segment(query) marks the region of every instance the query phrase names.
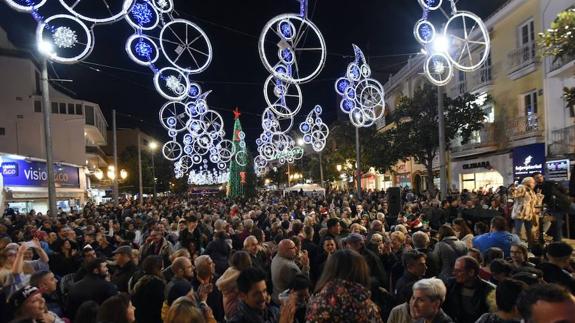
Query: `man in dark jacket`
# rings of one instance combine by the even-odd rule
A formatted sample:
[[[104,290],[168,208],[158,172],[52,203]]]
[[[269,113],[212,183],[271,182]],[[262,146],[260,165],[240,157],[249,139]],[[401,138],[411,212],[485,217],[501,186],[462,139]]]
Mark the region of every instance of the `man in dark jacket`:
[[[546,282],[551,283],[555,283],[563,286],[575,294],[575,279],[567,269],[570,267],[570,259],[574,249],[568,244],[564,242],[555,242],[548,245],[546,253],[548,261],[539,264],[537,268],[543,271],[543,277]]]
[[[544,176],[540,173],[534,173],[533,176],[537,185],[535,189],[537,193],[543,194],[544,196],[543,202],[547,207],[548,212],[554,217],[555,221],[552,222],[552,233],[554,241],[561,241],[563,236],[563,224],[565,215],[569,210],[571,202],[567,193],[563,186],[556,182],[552,181],[545,181]]]
[[[267,301],[268,297],[267,288],[265,280],[265,273],[255,268],[248,268],[240,273],[237,280],[240,301],[236,313],[226,322],[231,323],[265,323],[278,322],[279,318],[279,314],[277,308],[268,305]]]
[[[412,288],[415,283],[424,277],[427,268],[426,263],[426,255],[415,250],[405,252],[402,256],[402,262],[405,269],[402,277],[400,277],[395,286],[395,296],[396,304],[401,304],[409,301],[412,295]]]
[[[113,284],[107,281],[108,271],[106,259],[99,258],[94,260],[86,267],[88,271],[85,277],[74,285],[70,291],[69,296],[69,302],[68,317],[74,317],[79,306],[86,301],[91,300],[99,304],[101,304],[110,297],[116,295],[118,291],[117,287]]]
[[[201,230],[198,226],[198,218],[193,215],[186,219],[187,228],[183,229],[179,234],[179,241],[182,248],[188,248],[189,244],[193,242],[195,245],[197,250],[200,251],[203,247]]]
[[[479,278],[480,267],[478,261],[469,256],[463,256],[456,260],[453,271],[454,277],[447,282],[447,293],[446,302],[442,305],[445,311],[455,322],[474,322],[484,313],[489,312],[488,296],[496,289],[494,285]]]
[[[136,271],[137,269],[136,265],[132,262],[132,248],[129,246],[121,246],[114,251],[114,258],[117,265],[113,268],[113,272],[111,276],[111,282],[115,284],[120,292],[128,292],[128,285],[129,281]]]

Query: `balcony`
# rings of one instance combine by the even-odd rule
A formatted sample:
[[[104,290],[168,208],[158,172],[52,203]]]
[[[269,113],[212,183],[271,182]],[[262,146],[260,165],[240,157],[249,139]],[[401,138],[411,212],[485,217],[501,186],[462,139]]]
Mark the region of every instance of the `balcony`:
[[[507,66],[509,77],[514,80],[518,79],[526,75],[531,73],[536,70],[536,65],[538,62],[536,46],[535,44],[528,44],[513,50],[508,54],[508,66]]]
[[[551,77],[563,77],[567,78],[572,76],[575,72],[575,57],[571,56],[568,56],[555,59],[554,57],[550,58],[550,64],[548,76]]]
[[[526,138],[531,137],[541,136],[543,132],[543,127],[539,120],[536,114],[525,116],[509,120],[506,126],[507,137],[511,140],[517,140]]]
[[[486,66],[476,71],[471,75],[470,82],[469,86],[468,86],[471,91],[477,91],[493,84],[493,71],[491,66]]]
[[[474,133],[470,141],[465,144],[461,144],[461,138],[456,138],[452,143],[451,150],[453,157],[457,158],[467,156],[473,154],[477,154],[489,152],[497,149],[497,143],[495,133],[495,125],[492,123],[486,123],[482,129]]]
[[[574,125],[561,129],[552,131],[551,136],[551,141],[549,145],[549,153],[554,156],[559,155],[567,155],[575,153],[575,125]]]

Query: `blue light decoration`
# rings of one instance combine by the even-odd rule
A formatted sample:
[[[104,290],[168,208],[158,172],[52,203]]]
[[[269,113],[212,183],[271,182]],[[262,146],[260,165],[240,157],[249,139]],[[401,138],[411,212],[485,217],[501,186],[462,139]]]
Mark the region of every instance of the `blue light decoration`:
[[[133,17],[140,26],[144,26],[150,23],[151,22],[153,17],[154,17],[154,13],[151,8],[152,7],[145,2],[141,3],[136,3],[133,7],[129,14]]]
[[[344,113],[348,114],[353,125],[357,127],[369,127],[383,116],[385,104],[384,99],[384,91],[383,87],[377,80],[370,78],[371,74],[371,70],[367,62],[363,53],[358,46],[353,45],[355,60],[347,66],[346,75],[335,82],[335,91],[342,99],[340,103],[340,108]]]
[[[304,143],[312,146],[313,150],[317,152],[321,152],[325,147],[328,135],[329,135],[329,127],[325,124],[321,118],[322,109],[320,105],[316,105],[308,115],[304,121],[300,124],[299,128],[303,136]]]

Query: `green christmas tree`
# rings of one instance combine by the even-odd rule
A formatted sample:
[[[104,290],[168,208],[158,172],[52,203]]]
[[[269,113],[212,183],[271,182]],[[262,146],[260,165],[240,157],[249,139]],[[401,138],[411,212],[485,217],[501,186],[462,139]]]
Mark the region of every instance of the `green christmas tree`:
[[[237,107],[234,111],[234,119],[235,119],[232,139],[235,149],[235,154],[231,161],[228,185],[228,196],[231,198],[241,198],[253,196],[255,192],[255,174],[253,168],[253,163],[251,160],[250,155],[245,142],[245,134],[242,130],[241,122],[239,118],[241,114]]]

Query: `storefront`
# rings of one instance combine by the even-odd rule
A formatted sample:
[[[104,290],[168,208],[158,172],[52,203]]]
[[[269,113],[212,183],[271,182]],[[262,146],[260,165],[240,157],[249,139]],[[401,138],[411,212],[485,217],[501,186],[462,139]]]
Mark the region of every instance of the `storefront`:
[[[0,155],[0,165],[1,169],[0,184],[0,188],[2,192],[2,197],[0,202],[3,208],[9,207],[22,213],[32,210],[44,213],[48,210],[48,178],[46,162],[42,160],[12,155]],[[86,195],[86,177],[82,167],[69,164],[59,163],[54,165],[54,173],[56,188],[57,206],[63,210],[68,211],[73,208],[78,209],[85,203]]]
[[[495,190],[499,187],[508,185],[513,182],[512,163],[511,154],[507,153],[506,154],[492,155],[474,159],[454,161],[450,162],[451,170],[451,187],[459,191],[466,189],[470,191],[483,189],[487,190],[491,188]]]
[[[380,174],[380,173],[371,168],[369,172],[363,175],[362,176],[362,188],[366,190],[378,191],[383,190],[387,190],[388,188],[393,186],[392,177],[389,175]]]

